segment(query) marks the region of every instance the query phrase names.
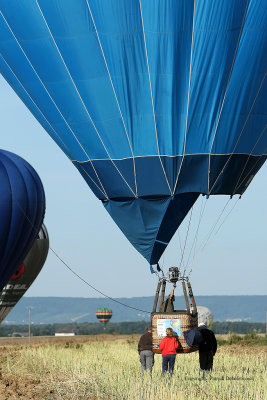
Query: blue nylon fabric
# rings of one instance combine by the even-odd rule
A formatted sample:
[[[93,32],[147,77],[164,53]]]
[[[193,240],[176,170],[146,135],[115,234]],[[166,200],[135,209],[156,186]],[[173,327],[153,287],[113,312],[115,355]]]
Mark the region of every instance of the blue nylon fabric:
[[[190,209],[198,198],[198,193],[185,193],[173,197],[157,198],[141,198],[129,200],[111,200],[103,202],[104,206],[121,230],[131,243],[148,261],[152,265],[157,263],[167,246],[173,235]]]
[[[159,227],[160,226],[170,202],[170,197],[156,200],[149,200],[140,198],[126,201],[125,200],[121,201],[110,200],[102,203],[106,209],[124,234],[135,248],[148,260],[150,264],[154,264],[156,262],[150,262],[151,255]]]
[[[156,248],[163,246],[155,240],[157,230],[170,227],[163,215],[168,210],[166,197],[183,199],[184,203],[177,202],[177,213],[183,209],[185,217],[196,193],[211,194],[242,194],[265,161],[267,152],[266,115],[267,93],[266,89],[267,51],[266,38],[267,0],[178,0],[34,0],[0,0],[0,72],[50,135],[72,161],[97,197],[102,200],[116,201],[116,206],[107,207],[112,217],[139,251],[149,259]],[[131,230],[131,213],[140,210],[141,199],[148,196],[157,200],[158,213],[156,219],[145,217],[152,223],[143,231],[143,224]],[[154,215],[154,209],[142,208],[142,212]],[[129,207],[128,202],[136,202],[136,206]]]
[[[45,208],[45,199],[43,187],[39,177],[33,168],[24,160],[15,154],[0,149],[0,219],[1,223],[0,238],[0,291],[4,286],[21,263],[32,246],[36,238],[41,227],[44,216]]]

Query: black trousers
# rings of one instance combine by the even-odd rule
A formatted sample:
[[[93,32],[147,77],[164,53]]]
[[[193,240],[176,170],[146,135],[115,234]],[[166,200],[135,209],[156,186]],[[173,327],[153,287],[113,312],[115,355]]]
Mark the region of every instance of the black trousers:
[[[210,352],[199,352],[199,357],[200,369],[203,370],[211,371],[213,366],[213,355],[212,351],[208,351]]]
[[[162,356],[162,375],[164,375],[168,370],[172,376],[175,363],[176,354],[172,354],[170,355],[166,355]]]

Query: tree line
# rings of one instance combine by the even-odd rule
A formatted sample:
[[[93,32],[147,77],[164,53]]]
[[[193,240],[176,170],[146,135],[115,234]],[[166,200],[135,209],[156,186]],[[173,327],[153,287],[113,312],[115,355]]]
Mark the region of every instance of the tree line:
[[[110,334],[142,334],[149,324],[146,320],[139,322],[128,322],[110,323],[104,327],[98,323],[90,323],[86,322],[82,323],[71,323],[51,324],[31,325],[31,335],[36,336],[53,336],[57,333],[75,333],[75,335],[94,335],[103,333]],[[234,322],[214,322],[212,329],[215,334],[222,334],[235,333],[242,334],[251,332],[262,333],[266,333],[266,327],[264,323]],[[0,337],[15,336],[21,336],[19,335],[27,336],[28,329],[28,325],[0,325]]]

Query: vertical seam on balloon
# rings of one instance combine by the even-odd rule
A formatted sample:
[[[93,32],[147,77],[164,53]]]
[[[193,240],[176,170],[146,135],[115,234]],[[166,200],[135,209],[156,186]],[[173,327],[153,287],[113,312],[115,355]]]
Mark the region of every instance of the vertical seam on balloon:
[[[100,141],[110,160],[130,190],[133,194],[135,197],[135,194],[125,178],[124,177],[112,159],[105,145],[101,136],[96,127],[88,110],[75,83],[70,72],[62,55],[59,49],[55,40],[48,24],[41,9],[39,5],[38,0],[35,0],[41,14],[44,20],[46,26],[52,39],[55,46],[64,65],[73,85],[83,106],[98,137]],[[88,156],[89,159],[89,157],[86,152],[87,157]]]
[[[195,0],[194,1],[193,15],[192,28],[191,47],[190,62],[189,79],[188,88],[187,105],[186,122],[185,131],[184,142],[182,158],[177,176],[174,187],[173,194],[174,195],[178,182],[185,155],[186,143],[187,136],[188,122],[189,105],[190,97],[191,82],[192,64],[193,53],[194,37],[195,15]]]
[[[64,146],[65,147],[66,147],[64,143],[51,124],[44,115],[41,110],[35,102],[22,83],[11,67],[5,59],[2,54],[1,52],[0,55],[3,60],[20,85],[27,95],[34,105],[38,110],[44,119],[54,132],[56,135],[60,140]],[[108,199],[107,194],[102,191],[90,175],[85,171],[83,167],[81,167],[88,176],[97,187],[100,192]],[[71,162],[73,162],[72,161],[69,156],[65,153]]]
[[[209,153],[209,157],[208,162],[209,160],[208,169],[208,188],[207,192],[211,194],[210,185],[210,169],[211,157],[211,153],[214,143],[218,128],[221,118],[221,116],[224,104],[226,97],[226,95],[229,85],[232,74],[233,69],[235,62],[240,42],[241,37],[243,32],[243,29],[247,13],[248,8],[249,0],[247,0],[246,7],[244,13],[242,22],[237,42],[233,59],[225,90],[223,98],[218,117],[214,133],[212,142]]]
[[[254,165],[249,171],[245,177],[242,181],[240,185],[239,185],[240,187],[243,183],[248,177],[252,172],[255,167],[261,160],[262,157],[266,158],[266,155],[260,155],[258,159]],[[264,150],[265,151],[267,150],[267,146]],[[265,159],[264,163],[266,161]]]
[[[187,270],[191,256],[193,250],[193,255],[191,261],[192,269],[195,258],[195,256],[197,245],[199,232],[200,226],[207,202],[204,203],[204,195],[202,198],[202,205],[201,203],[199,218],[197,228],[194,237],[193,242],[191,246],[187,260],[186,267],[185,269]]]
[[[261,155],[253,166],[249,171],[245,177],[242,181],[240,185],[239,185],[240,187],[243,183],[248,177],[252,172],[255,167],[261,160],[262,157],[266,158],[266,155]],[[266,151],[267,149],[267,147],[266,147],[264,151]],[[264,163],[266,160],[265,158]],[[249,184],[251,182],[250,180]],[[243,190],[242,194],[244,192]],[[247,184],[246,186],[248,186]],[[253,176],[254,178],[254,175]]]
[[[73,131],[69,125],[61,112],[50,94],[47,89],[37,72],[31,63],[28,57],[19,42],[11,28],[4,16],[1,10],[0,9],[0,14],[1,14],[12,35],[17,43],[28,62],[39,80],[52,102],[56,108],[72,134],[81,148],[88,158],[97,177],[104,192],[107,199],[108,199],[108,196],[98,175],[90,158],[81,144]]]
[[[179,266],[180,270],[183,266],[183,261],[186,247],[189,233],[191,224],[192,216],[193,212],[194,204],[193,205],[191,208],[187,230],[186,237],[185,236],[185,241],[183,249]],[[183,276],[185,276],[186,268],[185,266],[183,273]]]
[[[30,217],[28,214],[29,210],[29,205],[28,190],[27,186],[25,182],[24,176],[22,172],[12,158],[8,158],[13,167],[17,168],[16,169],[19,173],[22,183],[22,185],[27,195],[25,200],[26,212],[22,209],[20,205],[19,206],[21,212],[20,214],[25,215],[27,220],[32,224]],[[12,207],[11,212],[11,216],[10,221],[12,222],[13,220],[15,204],[16,205],[18,204],[17,200],[14,197],[14,191],[12,190],[12,186],[10,182],[9,182],[11,194]],[[20,231],[19,230],[20,234],[24,229],[25,225],[25,221],[20,219],[19,227]],[[18,249],[17,248],[19,235],[16,236],[18,236],[15,242],[12,246],[12,252],[13,252]],[[10,250],[9,248],[9,252],[5,252],[4,257],[7,263],[10,259]],[[9,173],[6,166],[3,163],[3,166],[7,173],[8,178],[9,177]],[[8,243],[10,239],[10,230],[9,230],[7,242]],[[21,254],[22,252],[23,251],[18,252]],[[21,219],[21,215],[20,216]]]
[[[106,196],[108,200],[108,195],[107,195],[102,183],[99,178],[97,173],[90,158],[81,144],[70,126],[56,104],[51,95],[49,92],[33,66],[25,52],[19,42],[11,28],[4,16],[1,10],[0,9],[0,13],[5,22],[22,52],[33,70],[44,89],[54,105],[64,121],[75,139],[83,151],[84,153],[88,158],[93,168],[103,190],[106,195]]]
[[[156,141],[157,145],[158,155],[161,165],[167,184],[170,191],[171,196],[172,195],[172,191],[168,180],[160,154],[159,143],[158,138],[157,127],[154,104],[152,88],[149,63],[148,57],[146,40],[144,26],[143,16],[142,9],[141,0],[139,0],[140,11],[142,26],[145,49],[145,51],[147,64],[149,83],[150,91],[152,107],[154,123],[155,127]]]
[[[235,194],[235,190],[239,187],[242,186],[243,182],[245,181],[252,170],[253,170],[254,166],[253,167],[250,171],[241,182],[239,185],[239,183],[241,179],[246,167],[254,149],[255,148],[262,137],[267,127],[267,124],[266,124],[261,132],[261,133],[258,139],[250,153],[242,171],[236,185],[234,189],[233,194]],[[263,154],[259,156],[260,160],[263,155]],[[258,161],[258,159],[255,164],[256,165]]]
[[[8,236],[6,240],[5,241],[5,246],[2,247],[6,247],[7,244],[9,239],[10,231],[10,225],[12,221],[13,209],[12,211],[13,197],[12,187],[10,181],[9,176],[6,165],[4,164],[2,160],[0,160],[0,164],[2,164],[4,170],[5,170],[7,178],[8,178],[8,184],[10,189],[11,195],[10,194],[11,201],[11,205],[9,218],[8,231]],[[4,250],[4,254],[6,257],[6,250]],[[2,260],[3,256],[2,258],[1,256],[1,262]]]
[[[104,61],[109,77],[112,88],[116,101],[119,111],[122,121],[127,138],[131,152],[133,159],[133,164],[134,174],[136,193],[136,197],[138,197],[137,184],[135,161],[133,150],[129,137],[127,129],[125,123],[122,113],[117,96],[114,86],[109,69],[104,53],[103,49],[98,32],[96,26],[91,9],[88,0],[86,0],[87,6],[90,13],[91,17],[95,30],[98,40],[101,51]]]
[[[229,156],[227,160],[216,179],[211,189],[208,193],[209,194],[211,194],[212,191],[219,178],[223,171],[225,167],[226,167],[234,153],[235,150],[240,140],[243,133],[248,120],[251,114],[254,107],[256,101],[263,85],[266,75],[267,75],[267,71],[266,71],[263,78],[261,82],[258,90],[254,99],[251,107],[247,116],[244,124],[242,128],[238,138],[236,142],[232,152]]]
[[[158,237],[159,232],[164,219],[167,211],[170,205],[170,203],[169,199],[165,199],[168,201],[169,201],[169,202],[168,206],[167,206],[163,216],[162,217],[158,228],[155,236],[155,239],[150,256],[150,262],[152,257],[156,244],[156,242],[164,243],[163,241],[161,241],[157,239]],[[164,252],[165,252],[166,248],[170,241],[167,243],[166,241],[167,244],[164,250],[163,251],[162,256]],[[161,259],[161,256],[160,257]]]
[[[1,52],[0,51],[0,55],[2,59],[11,72],[14,76],[22,88],[30,99],[34,105],[38,110],[42,116],[48,124],[52,129],[59,140],[65,148],[67,152],[67,148],[61,138],[54,129],[53,127],[44,115],[33,99],[22,84],[21,82],[9,64],[6,60]]]
[[[21,173],[21,177],[27,193],[28,194],[27,199],[27,212],[21,209],[19,203],[16,201],[17,205],[21,210],[22,214],[24,214],[25,215],[28,222],[25,226],[30,225],[36,227],[34,226],[38,223],[37,212],[38,194],[35,193],[35,205],[34,209],[35,210],[31,209],[30,205],[28,187],[26,181],[25,176],[26,175]],[[25,169],[30,176],[31,176],[32,180],[34,183],[35,191],[38,184],[37,183],[36,176],[33,176],[32,172],[31,171],[28,167],[26,163],[25,165]],[[25,253],[25,249],[27,250],[28,247],[27,242],[25,242],[22,249],[22,253]],[[31,234],[29,233],[27,238],[31,237]],[[38,179],[40,182],[40,178],[38,175]],[[42,182],[41,184],[42,188],[43,188]],[[43,190],[43,195],[45,195],[44,192]],[[30,213],[30,208],[31,210],[31,216]],[[26,252],[27,255],[27,253],[30,249]],[[45,209],[45,205],[44,203],[44,207]]]
[[[241,173],[236,185],[234,189],[233,194],[235,194],[235,191],[238,186],[239,188],[239,183],[243,173],[246,167],[251,156],[253,151],[257,145],[264,133],[266,129],[267,125],[265,125],[263,129],[260,134],[260,135],[257,140],[250,153],[244,166]]]

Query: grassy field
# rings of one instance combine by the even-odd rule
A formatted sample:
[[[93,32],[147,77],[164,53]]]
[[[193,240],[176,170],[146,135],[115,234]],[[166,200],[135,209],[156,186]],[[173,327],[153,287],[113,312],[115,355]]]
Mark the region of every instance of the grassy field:
[[[72,400],[114,399],[123,400],[161,400],[232,399],[244,399],[263,400],[267,398],[267,346],[250,346],[236,344],[220,346],[214,360],[214,372],[204,380],[199,376],[198,353],[177,356],[174,375],[171,379],[161,377],[161,355],[156,355],[152,378],[147,374],[140,376],[140,365],[137,350],[138,336],[120,337],[99,336],[79,342],[78,338],[68,340],[67,338],[52,344],[38,343],[29,345],[9,344],[0,348],[1,362],[0,399],[45,400],[57,399]]]

